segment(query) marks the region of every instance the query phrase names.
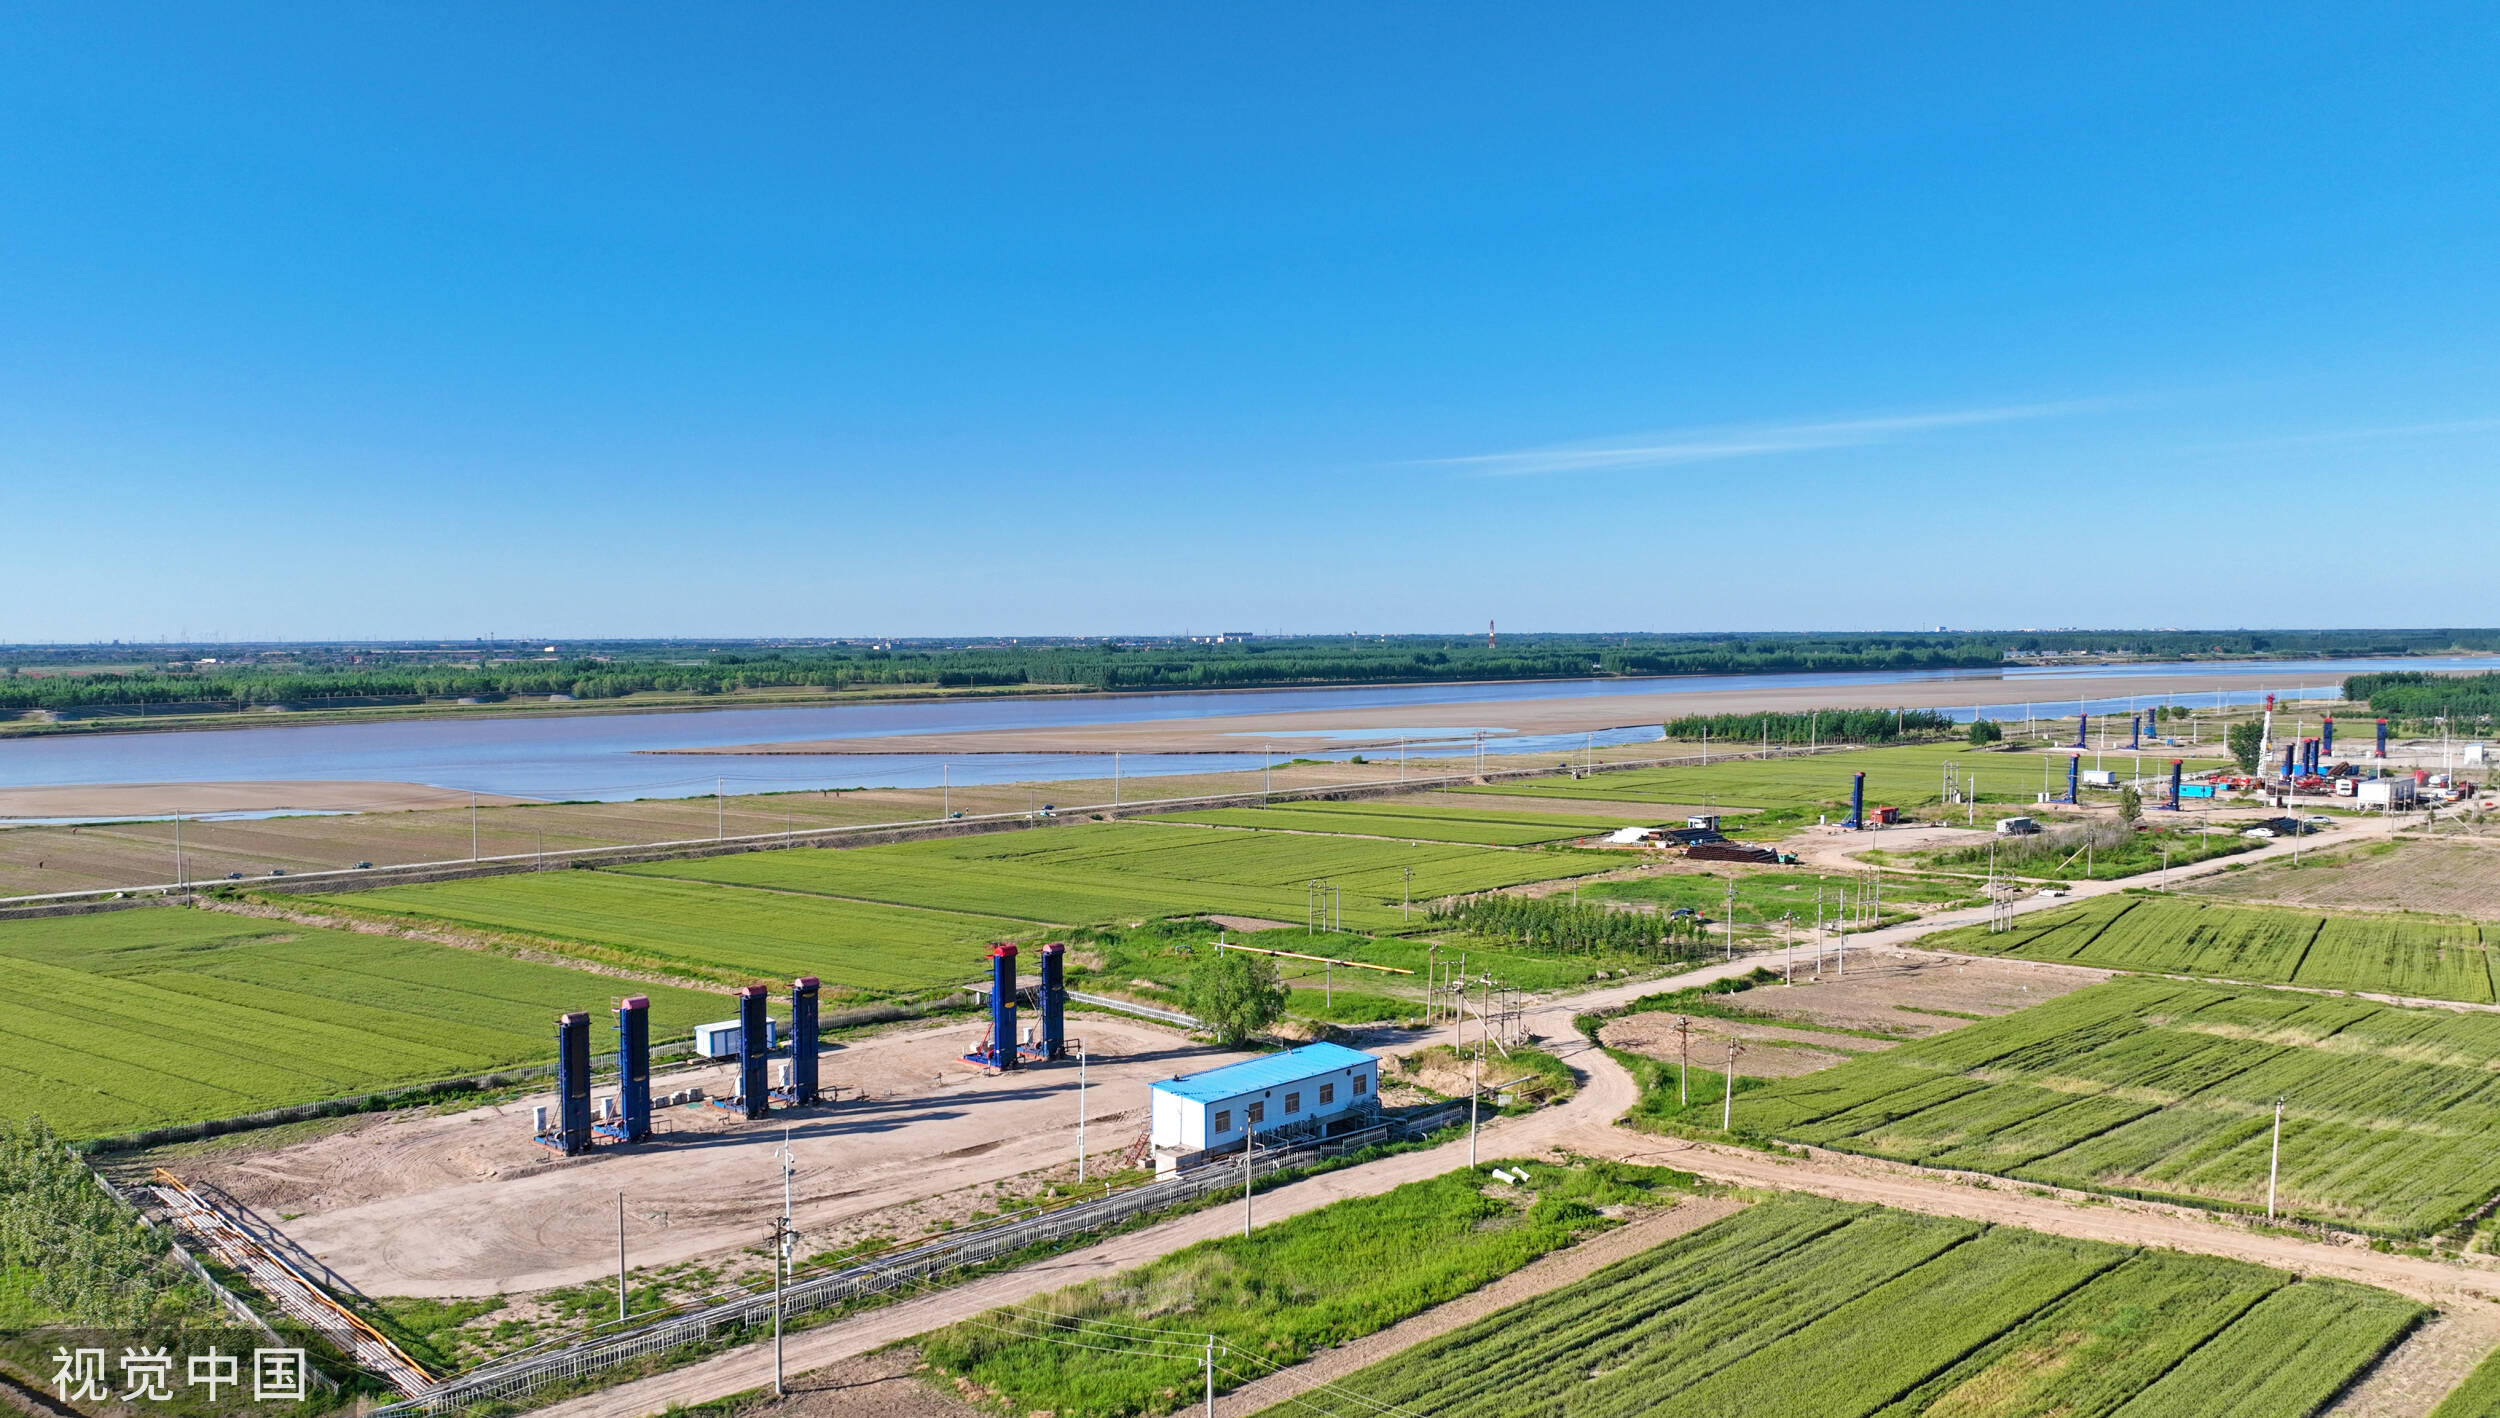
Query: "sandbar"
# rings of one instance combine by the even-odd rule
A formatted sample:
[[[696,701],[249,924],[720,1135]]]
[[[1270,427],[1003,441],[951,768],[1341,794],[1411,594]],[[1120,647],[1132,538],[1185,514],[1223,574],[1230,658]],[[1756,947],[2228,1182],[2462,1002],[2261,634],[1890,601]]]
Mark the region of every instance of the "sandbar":
[[[466,791],[405,782],[342,780],[89,784],[0,788],[0,819],[98,819],[255,812],[363,812],[435,809],[469,805],[474,796]],[[476,793],[473,800],[482,805],[510,805],[527,799]]]

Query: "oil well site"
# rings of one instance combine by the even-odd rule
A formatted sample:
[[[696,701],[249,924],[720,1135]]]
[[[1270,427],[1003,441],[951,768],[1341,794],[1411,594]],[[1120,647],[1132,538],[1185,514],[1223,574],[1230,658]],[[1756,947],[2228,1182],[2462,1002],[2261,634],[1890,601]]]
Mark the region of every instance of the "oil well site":
[[[541,863],[527,856],[157,882],[17,898],[0,931],[18,1153],[149,1219],[160,1315],[195,1306],[303,1349],[326,1403],[384,1413],[640,1414],[711,1402],[737,1413],[1512,1412],[1597,1325],[1627,1342],[1620,1376],[1551,1393],[1566,1408],[1847,1412],[1880,1389],[1899,1413],[1964,1413],[1980,1394],[2073,1411],[2430,1413],[2500,1341],[2500,1257],[2491,1244],[2500,947],[2500,823],[2478,781],[2484,743],[2326,689],[2033,706],[2021,717],[1900,709],[1709,716],[1564,754],[1472,740],[1427,757],[1358,752],[1213,776],[1051,784],[1052,810],[962,816],[918,790],[845,795],[850,822]],[[103,863],[167,822],[12,828]],[[225,826],[371,840],[353,816]],[[48,1353],[0,1346],[0,1373],[40,1395]],[[582,810],[518,803],[492,808],[506,835]],[[1796,1387],[1796,1407],[1761,1407],[1765,1374]]]

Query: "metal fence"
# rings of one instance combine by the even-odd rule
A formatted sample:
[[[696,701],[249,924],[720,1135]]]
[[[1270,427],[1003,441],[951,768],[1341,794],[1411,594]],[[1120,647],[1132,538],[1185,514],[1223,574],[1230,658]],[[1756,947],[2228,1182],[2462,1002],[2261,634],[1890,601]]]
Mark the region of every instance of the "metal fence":
[[[1069,1206],[957,1234],[785,1286],[779,1299],[785,1316],[802,1315],[916,1287],[922,1281],[1007,1258],[1032,1247],[1111,1229],[1131,1220],[1244,1186],[1244,1166],[1225,1161]],[[455,1413],[471,1405],[517,1398],[548,1386],[707,1341],[725,1333],[771,1325],[776,1296],[764,1291],[643,1323],[556,1349],[527,1353],[488,1364],[433,1385],[400,1402],[373,1410],[374,1417]],[[1249,1179],[1270,1178],[1375,1144],[1427,1134],[1457,1120],[1458,1108],[1446,1107],[1329,1140],[1257,1154],[1248,1165]]]

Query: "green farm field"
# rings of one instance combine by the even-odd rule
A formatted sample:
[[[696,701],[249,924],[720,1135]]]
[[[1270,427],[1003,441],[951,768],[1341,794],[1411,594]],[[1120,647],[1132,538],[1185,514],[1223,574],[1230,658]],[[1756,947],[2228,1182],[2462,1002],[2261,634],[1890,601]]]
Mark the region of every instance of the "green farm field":
[[[2308,1280],[2236,1262],[2131,1248],[1785,1195],[1363,1369],[1338,1383],[1334,1399],[1453,1418],[1634,1418],[2236,1418],[2314,1413],[2411,1331],[2427,1312],[2399,1296],[2332,1280]],[[1261,1418],[1290,1418],[1302,1408],[1292,1401],[1266,1410]]]
[[[623,993],[649,994],[656,1028],[673,1032],[725,1013],[722,998],[426,943],[315,929],[199,910],[163,908],[0,924],[0,989],[12,1002],[0,1015],[0,1109],[12,1116],[41,1115],[64,1136],[80,1138],[219,1117],[551,1060],[558,1013],[604,1010]]]
[[[2494,1002],[2494,927],[2460,919],[2403,915],[2338,915],[2317,911],[2222,904],[2168,897],[2108,896],[2074,908],[2020,917],[2014,929],[1991,934],[1983,928],[1963,928],[1928,939],[1933,948],[2127,970],[2480,1003]]]
[[[1290,1364],[1472,1291],[1556,1249],[1621,1223],[1607,1212],[1654,1210],[1689,1196],[1694,1180],[1687,1174],[1598,1162],[1566,1167],[1524,1162],[1525,1187],[1498,1186],[1482,1171],[1462,1170],[1406,1184],[1381,1195],[1343,1200],[1237,1236],[1203,1242],[1108,1279],[1082,1284],[921,1337],[918,1348],[939,1375],[965,1377],[1022,1413],[1048,1411],[1069,1417],[1169,1413],[1169,1394],[1195,1389],[1203,1335],[1263,1365]],[[1175,1303],[1184,1303],[1188,1345],[1129,1342],[1165,1323]],[[1219,1391],[1238,1383],[1219,1371]]]
[[[1602,835],[1620,826],[1655,825],[1655,817],[1546,814],[1424,805],[1362,802],[1311,802],[1277,807],[1217,809],[1161,816],[1158,821],[1254,829],[1342,834],[1430,842],[1504,846],[1526,846]]]
[[[1341,893],[1344,923],[1359,930],[1388,932],[1421,927],[1424,912],[1400,910],[1406,891],[1418,905],[1438,897],[1614,869],[1622,864],[1616,855],[1563,849],[1511,850],[1472,846],[1127,822],[1086,825],[848,850],[804,849],[634,866],[619,874],[756,887],[939,910],[979,912],[1036,924],[1081,925],[1187,914],[1227,914],[1293,922],[1305,920],[1311,880],[1327,882]]]
[[[1839,889],[1846,887],[1853,904],[1864,881],[1857,873],[1816,873],[1810,870],[1725,867],[1724,872],[1679,872],[1592,883],[1579,891],[1585,901],[1640,903],[1668,909],[1692,909],[1714,918],[1724,915],[1729,879],[1735,881],[1739,919],[1776,921],[1784,915],[1809,925],[1816,917],[1818,890],[1834,919],[1839,918]],[[1895,908],[1940,909],[1982,900],[1965,880],[1886,871],[1882,882],[1886,921],[1908,918]]]
[[[2049,1184],[2252,1212],[2265,1207],[2273,1104],[2284,1100],[2279,1206],[2290,1217],[2391,1237],[2423,1236],[2461,1223],[2500,1192],[2500,1094],[2489,1061],[2500,1056],[2500,1015],[2392,1007],[2338,996],[2124,978],[1993,1020],[1738,1095],[1739,1130],[1910,1163],[1994,1173]]]
[[[2062,791],[2065,755],[2027,750],[1977,750],[1966,744],[1948,743],[1859,750],[1776,759],[1735,759],[1722,763],[1603,772],[1585,779],[1556,779],[1482,785],[1460,789],[1461,795],[1669,804],[1711,804],[1730,809],[1846,809],[1855,772],[1865,771],[1868,806],[1932,807],[1941,801],[1943,765],[1957,763],[1965,782],[1975,781],[1977,804],[2028,805],[2052,777]],[[2105,755],[2104,766],[2126,769],[2134,756]],[[2212,765],[2191,761],[2190,773]]]
[[[564,871],[472,879],[305,899],[358,914],[417,919],[524,936],[576,956],[645,971],[730,985],[816,974],[831,988],[858,995],[888,995],[958,983],[979,971],[983,945],[1033,930],[1029,921],[902,907],[618,871]],[[692,868],[780,859],[800,853],[777,853],[671,865]]]

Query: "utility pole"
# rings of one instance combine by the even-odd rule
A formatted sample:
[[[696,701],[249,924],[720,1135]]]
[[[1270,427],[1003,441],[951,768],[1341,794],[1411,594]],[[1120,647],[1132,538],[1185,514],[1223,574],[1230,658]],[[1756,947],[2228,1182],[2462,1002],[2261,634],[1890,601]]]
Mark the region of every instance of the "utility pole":
[[[1732,1037],[1728,1042],[1727,1069],[1723,1102],[1723,1131],[1732,1131],[1733,1066],[1737,1057],[1744,1049],[1742,1044]]]
[[[1477,1142],[1480,1095],[1480,1064],[1483,1051],[1482,1042],[1470,1059],[1471,1069],[1470,1123],[1469,1142],[1469,1166],[1472,1171],[1478,1163]]]
[[[472,862],[479,860],[479,830],[478,807],[476,794],[473,789],[470,794],[472,814]]]
[[[951,764],[942,764],[942,806],[941,813],[942,819],[951,819]]]
[[[1115,749],[1114,760],[1114,805],[1115,812],[1120,804],[1120,752]]]
[[[725,840],[725,795],[723,789],[723,779],[716,777],[716,840]]]
[[[1412,868],[1411,864],[1403,869],[1402,908],[1402,921],[1411,919],[1411,890]]]
[[[1689,1106],[1689,1036],[1690,1020],[1688,1016],[1678,1015],[1675,1026],[1679,1037],[1679,1108]]]
[[[1735,953],[1735,882],[1732,874],[1727,884],[1726,945],[1726,958],[1733,960]]]
[[[2279,1165],[2283,1101],[2279,1096],[2274,1106],[2273,1130],[2269,1170],[2267,1217],[2270,1221],[2276,1217],[2277,1180],[2279,1173]]]
[[[1252,1157],[1255,1150],[1255,1130],[1245,1122],[1244,1167],[1244,1202],[1243,1235],[1246,1240],[1252,1233],[1252,1193],[1253,1189],[1252,1168]]]
[[[1077,1149],[1077,1182],[1080,1189],[1084,1185],[1086,1170],[1085,1128],[1086,1124],[1085,1096],[1086,1080],[1086,1054],[1085,1041],[1080,1037],[1076,1041],[1079,1066]]]
[[[1216,1340],[1213,1334],[1209,1333],[1206,1338],[1205,1361],[1205,1418],[1214,1418],[1214,1372],[1213,1359]]]
[[[181,835],[182,816],[177,815],[174,820],[173,835],[177,885],[187,885],[187,875],[184,862]]]
[[[783,1337],[784,1285],[791,1234],[787,1219],[776,1219],[775,1230],[774,1346],[774,1391],[777,1396],[785,1396]]]
[[[789,1125],[785,1123],[785,1135],[782,1143],[774,1155],[781,1167],[784,1183],[784,1209],[782,1215],[783,1225],[788,1225],[792,1218],[792,1179],[795,1168],[795,1156],[791,1146]]]
[[[628,1317],[628,1291],[625,1231],[625,1193],[620,1190],[617,1195],[618,1304],[618,1318],[621,1323]]]

